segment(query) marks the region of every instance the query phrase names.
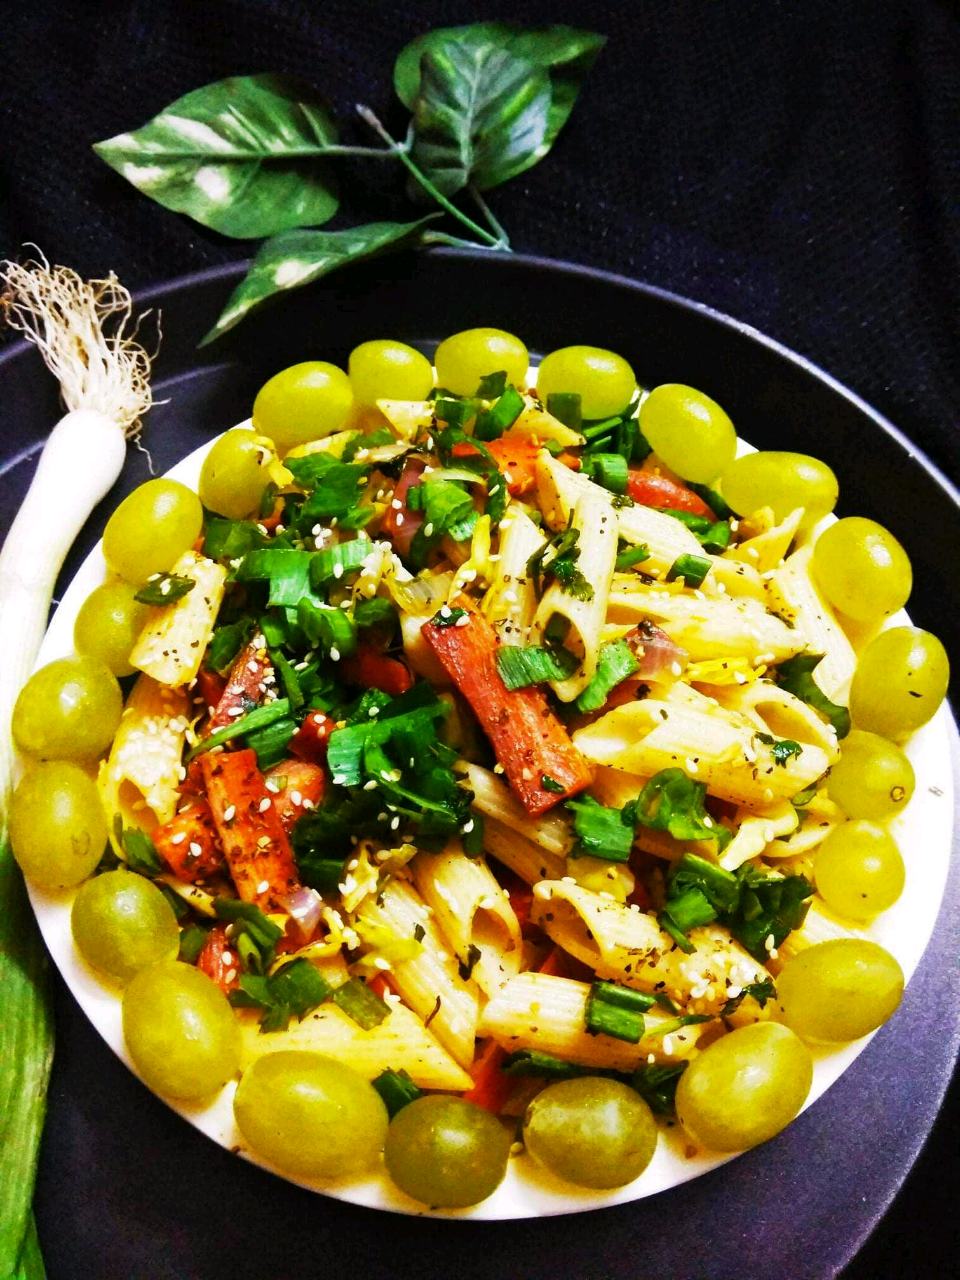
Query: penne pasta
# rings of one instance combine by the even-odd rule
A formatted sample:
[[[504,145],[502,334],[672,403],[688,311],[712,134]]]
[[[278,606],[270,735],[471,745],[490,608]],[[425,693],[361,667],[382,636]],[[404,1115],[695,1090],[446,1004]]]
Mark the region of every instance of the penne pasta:
[[[677,1028],[675,1019],[653,1010],[644,1015],[645,1029],[638,1044],[586,1031],[586,1009],[590,988],[587,983],[536,972],[525,972],[511,979],[486,1006],[480,1021],[480,1035],[489,1036],[508,1052],[527,1050],[542,1052],[581,1065],[630,1072],[651,1059],[663,1064],[681,1061],[690,1056],[703,1032],[705,1023]]]
[[[544,545],[544,535],[521,507],[516,504],[501,521],[499,555],[493,580],[483,600],[482,610],[494,627],[500,642],[506,644],[525,644],[537,609],[537,600],[533,582],[527,572],[529,559]]]
[[[824,654],[823,659],[815,669],[814,680],[832,701],[845,703],[847,691],[856,665],[856,655],[833,610],[814,580],[811,569],[812,544],[808,544],[792,554],[767,580],[768,600],[771,608],[790,623],[803,639],[803,647],[810,652]]]
[[[432,912],[434,920],[458,958],[463,969],[467,969],[481,990],[489,996],[519,970],[522,952],[519,924],[509,900],[484,861],[470,859],[455,842],[441,854],[419,853],[410,866],[418,892]]]
[[[160,683],[172,687],[183,686],[195,678],[210,640],[223,596],[226,571],[222,566],[193,551],[187,551],[176,562],[171,573],[193,580],[194,587],[172,604],[153,607],[130,654],[131,664]]]
[[[177,805],[181,783],[181,761],[191,714],[190,700],[182,690],[161,685],[145,674],[137,679],[125,707],[108,758],[100,766],[98,784],[107,814],[118,814],[125,825],[150,831],[173,818]]]
[[[545,879],[557,879],[566,874],[567,860],[535,843],[506,824],[494,818],[484,818],[484,846],[487,852],[529,884]]]
[[[564,859],[572,846],[573,837],[569,820],[556,812],[535,816],[529,815],[503,780],[491,771],[470,762],[460,761],[458,766],[474,795],[474,807],[487,818],[493,819],[533,844],[560,859]]]

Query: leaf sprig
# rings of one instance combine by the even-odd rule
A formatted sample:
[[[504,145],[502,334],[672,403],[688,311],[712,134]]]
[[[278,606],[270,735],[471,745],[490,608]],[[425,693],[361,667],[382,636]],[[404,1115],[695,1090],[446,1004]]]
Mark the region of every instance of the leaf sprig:
[[[377,147],[341,143],[335,121],[314,88],[292,77],[268,74],[230,77],[196,89],[175,101],[141,127],[93,145],[97,155],[146,195],[222,234],[240,239],[268,237],[203,343],[219,338],[272,296],[308,284],[349,263],[393,250],[443,244],[510,252],[510,240],[482,194],[531,168],[548,153],[574,106],[581,85],[604,44],[605,36],[563,25],[524,29],[507,23],[487,22],[430,31],[407,44],[396,60],[393,77],[396,94],[412,114],[404,141],[396,140],[367,106],[357,106],[358,116],[385,145]],[[439,206],[435,213],[405,222],[381,221],[334,231],[318,230],[338,212],[337,160],[399,161],[407,173],[410,199]],[[445,214],[471,236],[453,235],[434,224]],[[454,201],[465,195],[475,208],[476,218]]]

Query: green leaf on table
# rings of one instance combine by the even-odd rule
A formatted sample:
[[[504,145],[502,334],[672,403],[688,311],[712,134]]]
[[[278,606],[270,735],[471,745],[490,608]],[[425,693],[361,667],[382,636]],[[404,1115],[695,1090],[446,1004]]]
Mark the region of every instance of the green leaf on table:
[[[314,230],[288,231],[267,240],[256,256],[246,276],[233,292],[217,322],[199,345],[205,345],[234,327],[252,310],[274,295],[311,283],[352,262],[368,258],[382,251],[414,243],[419,239],[422,228],[437,214],[410,223],[380,222],[333,232]]]
[[[328,168],[317,162],[337,144],[336,127],[312,88],[290,77],[264,74],[232,77],[203,86],[176,100],[140,128],[94,144],[94,150],[103,160],[150,198],[219,232],[237,238],[259,238],[297,227],[324,224],[335,214],[339,200]]]
[[[468,26],[437,29],[414,39],[399,55],[394,68],[394,85],[399,98],[414,114],[414,158],[446,195],[452,194],[471,181],[480,189],[492,188],[533,166],[546,155],[572,110],[582,82],[606,41],[604,36],[562,25],[524,29],[506,23],[486,22]]]

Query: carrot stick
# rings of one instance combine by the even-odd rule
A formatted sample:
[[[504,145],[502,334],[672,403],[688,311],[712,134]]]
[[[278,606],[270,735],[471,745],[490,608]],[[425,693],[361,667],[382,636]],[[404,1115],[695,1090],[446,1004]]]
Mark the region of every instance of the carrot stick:
[[[432,621],[424,625],[421,633],[455,684],[469,702],[504,769],[508,781],[529,813],[537,815],[583,790],[593,779],[589,764],[572,742],[566,729],[549,706],[543,691],[530,687],[508,691],[496,665],[497,640],[491,624],[472,608],[453,625],[439,626]]]
[[[397,696],[408,691],[413,686],[413,678],[406,664],[379,651],[371,644],[361,643],[353,656],[341,662],[341,673],[347,682],[368,689],[377,689],[392,696]]]
[[[197,796],[190,805],[152,833],[155,848],[174,876],[187,883],[201,881],[220,870],[223,864],[223,852],[210,808],[205,798]]]
[[[322,763],[326,761],[328,740],[336,727],[336,721],[322,711],[314,710],[307,714],[297,732],[290,741],[288,748],[292,755],[304,760],[315,763]]]
[[[470,1069],[470,1073],[474,1082],[473,1088],[463,1094],[464,1100],[474,1103],[495,1114],[501,1114],[517,1082],[502,1071],[502,1065],[507,1053],[492,1039],[487,1039]]]
[[[272,667],[263,637],[256,634],[251,641],[241,650],[230,671],[225,688],[206,726],[205,733],[209,734],[226,727],[242,714],[251,710],[262,702],[267,687],[274,679]]]
[[[196,960],[196,967],[217,983],[225,993],[238,987],[239,983],[239,956],[233,951],[224,925],[216,925],[209,932]]]
[[[286,910],[286,899],[300,887],[297,870],[289,841],[274,803],[275,797],[266,789],[264,777],[257,767],[255,751],[247,749],[233,753],[214,752],[201,757],[209,804],[237,893],[242,900],[255,903],[264,910]]]

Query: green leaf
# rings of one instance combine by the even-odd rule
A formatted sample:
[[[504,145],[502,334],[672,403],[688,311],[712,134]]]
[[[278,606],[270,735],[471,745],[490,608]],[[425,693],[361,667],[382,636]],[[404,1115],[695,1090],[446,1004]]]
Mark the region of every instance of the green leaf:
[[[549,151],[573,107],[582,82],[606,41],[604,36],[562,25],[525,29],[503,23],[488,22],[431,31],[415,39],[401,51],[394,68],[394,85],[399,98],[414,113],[416,129],[422,100],[430,100],[433,112],[447,103],[454,108],[453,118],[439,121],[441,136],[445,127],[449,140],[456,141],[470,134],[466,121],[471,119],[479,135],[471,180],[481,189],[493,187],[533,166]],[[521,63],[528,64],[530,83],[525,93],[507,92],[511,74],[517,72]],[[496,127],[483,134],[480,101],[485,101]],[[437,183],[448,194],[464,186],[466,180],[449,188]],[[424,158],[415,141],[414,157],[422,166]],[[427,172],[436,183],[439,175],[427,164]],[[501,155],[494,150],[497,139],[505,145]],[[438,85],[438,66],[446,68]],[[446,91],[436,97],[438,87]]]
[[[378,222],[333,232],[309,230],[285,232],[266,241],[255,258],[246,276],[233,292],[217,322],[200,343],[204,346],[231,329],[253,310],[273,295],[311,283],[350,263],[368,258],[382,251],[416,243],[425,224],[438,215],[430,215],[410,223]]]
[[[171,604],[182,598],[196,586],[195,580],[188,577],[169,573],[159,573],[152,576],[135,594],[134,599],[141,603],[153,606],[161,606]]]
[[[98,156],[150,198],[221,233],[235,238],[259,238],[297,227],[325,224],[337,210],[338,200],[330,174],[318,160],[336,146],[336,131],[332,120],[312,89],[293,78],[266,74],[232,77],[209,84],[182,96],[137,130],[93,145]]]
[[[815,681],[813,674],[823,658],[823,654],[800,654],[780,664],[775,673],[775,678],[779,685],[811,706],[828,720],[836,730],[838,738],[842,739],[849,733],[851,721],[848,709],[831,701]]]

